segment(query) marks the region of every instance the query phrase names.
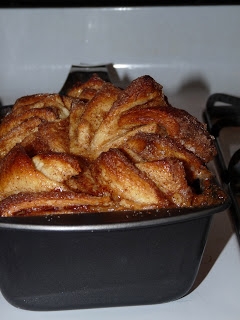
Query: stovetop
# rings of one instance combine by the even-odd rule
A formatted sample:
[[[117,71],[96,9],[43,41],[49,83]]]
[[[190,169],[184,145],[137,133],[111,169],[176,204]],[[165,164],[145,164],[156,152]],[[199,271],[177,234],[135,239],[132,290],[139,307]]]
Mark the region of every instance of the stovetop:
[[[240,20],[240,6],[206,6],[158,7],[81,8],[0,9],[0,98],[2,105],[12,104],[17,98],[26,94],[41,92],[58,92],[62,85],[72,65],[81,63],[96,64],[114,63],[121,83],[127,84],[133,79],[144,74],[149,74],[162,84],[166,95],[174,106],[185,109],[201,120],[209,97],[218,92],[237,97],[240,96],[239,84],[240,80],[239,64],[240,50],[239,40]],[[240,252],[236,228],[230,212],[224,212],[214,217],[197,279],[191,292],[180,300],[164,304],[132,307],[51,312],[32,312],[17,309],[11,305],[0,295],[1,320],[25,319],[83,319],[87,320],[130,319],[135,320],[158,319],[173,320],[177,319],[192,320],[212,319],[225,320],[239,320],[240,308],[239,300],[240,292]],[[221,178],[228,188],[229,178],[239,176],[239,127],[233,126],[219,129],[215,127],[213,134],[217,133],[217,139],[223,150],[224,166]],[[239,187],[235,180],[228,191],[239,194]],[[228,106],[230,111],[236,104],[231,102]]]
[[[208,128],[210,132],[215,138],[218,154],[216,160],[221,180],[227,187],[227,189],[232,201],[231,210],[232,216],[238,237],[240,238],[240,98],[238,97],[222,93],[215,93],[210,96],[207,101],[204,113],[205,119],[208,125]]]

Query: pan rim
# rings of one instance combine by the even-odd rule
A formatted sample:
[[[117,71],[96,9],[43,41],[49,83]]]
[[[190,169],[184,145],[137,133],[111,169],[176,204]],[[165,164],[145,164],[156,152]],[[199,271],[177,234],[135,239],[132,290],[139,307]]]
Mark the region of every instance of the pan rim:
[[[182,208],[160,209],[155,209],[139,211],[127,211],[121,212],[121,216],[125,218],[119,221],[115,221],[96,219],[96,215],[105,217],[110,217],[110,213],[90,213],[85,214],[81,213],[63,214],[51,214],[42,216],[24,217],[0,217],[0,230],[5,229],[33,231],[62,231],[60,232],[69,231],[108,231],[115,230],[132,229],[179,223],[211,216],[216,213],[219,213],[224,211],[230,207],[231,202],[228,197],[227,200],[220,204],[212,206],[207,206],[196,208]],[[84,217],[87,218],[85,222],[82,221]],[[114,212],[115,217],[119,212]],[[160,216],[164,212],[166,216]],[[91,214],[90,220],[88,220]]]

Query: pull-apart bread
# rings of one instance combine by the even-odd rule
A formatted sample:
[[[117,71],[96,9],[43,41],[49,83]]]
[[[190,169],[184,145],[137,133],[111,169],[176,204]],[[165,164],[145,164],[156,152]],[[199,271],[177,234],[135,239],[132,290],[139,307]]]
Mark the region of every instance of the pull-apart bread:
[[[71,213],[155,209],[161,208],[200,207],[219,204],[225,201],[225,194],[213,181],[213,177],[206,164],[216,156],[214,140],[202,123],[185,111],[172,107],[163,93],[162,86],[149,76],[143,76],[136,79],[125,89],[118,88],[95,75],[85,83],[76,83],[64,97],[58,94],[39,94],[22,97],[16,101],[10,113],[5,116],[0,125],[0,216],[18,216]]]

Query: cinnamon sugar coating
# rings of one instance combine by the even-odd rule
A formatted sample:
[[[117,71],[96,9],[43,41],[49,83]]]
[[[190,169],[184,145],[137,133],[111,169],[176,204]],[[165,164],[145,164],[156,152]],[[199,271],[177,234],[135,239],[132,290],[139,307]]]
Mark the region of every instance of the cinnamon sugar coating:
[[[77,83],[63,96],[56,94],[38,94],[19,98],[14,105],[12,111],[0,123],[0,216],[8,217],[13,216],[59,214],[79,212],[89,212],[156,209],[160,208],[197,207],[220,204],[225,201],[226,195],[215,183],[212,175],[207,166],[208,162],[214,159],[216,152],[214,139],[208,132],[206,126],[186,111],[173,107],[165,97],[162,86],[148,75],[137,78],[125,89],[120,89],[95,75],[85,83]]]

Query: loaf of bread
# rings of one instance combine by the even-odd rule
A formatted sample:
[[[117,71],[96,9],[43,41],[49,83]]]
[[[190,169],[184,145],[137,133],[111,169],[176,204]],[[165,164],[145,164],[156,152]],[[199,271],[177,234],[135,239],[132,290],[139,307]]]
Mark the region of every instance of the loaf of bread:
[[[198,207],[209,206],[221,203],[225,200],[225,194],[213,181],[213,177],[206,164],[216,156],[215,140],[208,132],[205,125],[185,111],[171,106],[163,92],[163,87],[148,75],[137,78],[125,89],[118,88],[95,75],[85,83],[77,83],[63,96],[56,94],[37,94],[20,98],[15,103],[10,113],[3,118],[0,127],[0,217],[72,213],[156,209],[154,208]]]

